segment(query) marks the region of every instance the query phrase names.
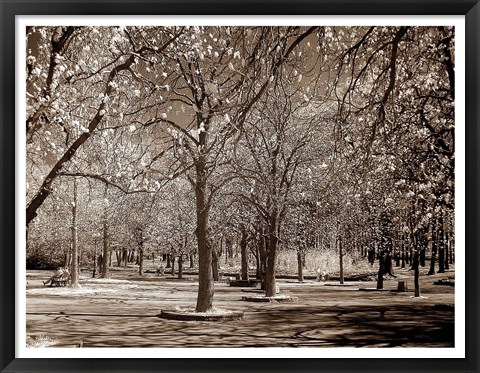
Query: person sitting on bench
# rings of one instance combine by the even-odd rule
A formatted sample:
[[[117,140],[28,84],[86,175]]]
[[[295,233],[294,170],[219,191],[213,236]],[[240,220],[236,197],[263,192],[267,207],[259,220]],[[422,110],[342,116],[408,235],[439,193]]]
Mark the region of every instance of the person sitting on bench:
[[[64,277],[67,278],[69,274],[67,269],[62,267],[59,267],[47,281],[43,281],[44,286],[45,285],[49,284],[52,285],[55,280],[58,280]]]

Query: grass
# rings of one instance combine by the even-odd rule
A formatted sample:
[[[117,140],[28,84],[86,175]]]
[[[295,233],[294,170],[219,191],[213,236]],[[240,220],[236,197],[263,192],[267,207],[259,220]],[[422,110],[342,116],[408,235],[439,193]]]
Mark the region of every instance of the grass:
[[[305,254],[304,276],[317,276],[318,272],[338,277],[340,268],[340,261],[338,252],[334,249],[308,249]],[[378,270],[377,263],[372,267],[368,262],[366,257],[361,256],[358,251],[348,251],[344,254],[343,261],[344,276],[369,274]],[[285,275],[294,276],[298,274],[297,254],[296,250],[288,250],[282,249],[278,251],[277,260],[277,275]],[[224,256],[220,257],[219,263],[220,267],[219,270],[221,274],[226,273],[240,273],[241,267],[241,262],[240,255],[236,255],[234,258],[230,258],[226,261]],[[118,267],[113,263],[109,270],[113,274],[130,273],[134,274],[138,270],[138,266],[131,263],[126,267],[122,266]],[[154,271],[160,263],[165,266],[166,262],[160,262],[157,258],[153,263],[151,259],[144,259],[144,271]],[[184,266],[184,272],[198,272],[198,267],[190,268],[188,262]],[[250,272],[255,269],[255,263],[250,260],[249,265]],[[165,268],[165,276],[170,276],[171,268]],[[175,267],[175,277],[178,273],[178,265],[176,262]],[[114,280],[110,279],[110,281],[123,281],[121,280]],[[91,279],[93,281],[100,279]]]
[[[305,260],[304,275],[317,275],[318,271],[331,275],[339,275],[340,265],[340,259],[338,253],[334,250],[313,250],[305,252]],[[372,268],[365,257],[363,257],[357,252],[347,252],[343,258],[344,276],[369,273],[372,272]],[[279,252],[278,259],[278,272],[288,274],[297,274],[298,267],[297,260],[297,254],[295,250],[285,250]]]

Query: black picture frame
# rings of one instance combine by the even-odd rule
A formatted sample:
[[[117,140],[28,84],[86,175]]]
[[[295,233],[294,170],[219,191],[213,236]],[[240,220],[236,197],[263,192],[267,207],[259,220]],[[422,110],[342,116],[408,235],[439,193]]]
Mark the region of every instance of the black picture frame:
[[[0,256],[1,296],[0,365],[1,372],[55,372],[59,371],[92,372],[221,372],[263,372],[267,371],[318,372],[479,372],[479,361],[477,351],[479,343],[479,306],[478,287],[479,283],[478,224],[479,133],[478,129],[480,100],[479,93],[480,39],[480,5],[478,0],[359,0],[304,0],[294,1],[216,0],[200,1],[188,0],[164,1],[154,0],[132,1],[125,0],[69,1],[0,0],[1,28],[1,83],[0,98],[1,102],[0,143],[0,206],[1,236]],[[466,295],[466,359],[382,359],[382,350],[378,351],[378,359],[182,359],[155,358],[151,359],[25,359],[15,358],[15,192],[15,15],[139,15],[163,14],[222,15],[228,14],[287,15],[317,14],[329,15],[465,15],[466,23],[466,147],[466,214],[465,218],[466,240]]]

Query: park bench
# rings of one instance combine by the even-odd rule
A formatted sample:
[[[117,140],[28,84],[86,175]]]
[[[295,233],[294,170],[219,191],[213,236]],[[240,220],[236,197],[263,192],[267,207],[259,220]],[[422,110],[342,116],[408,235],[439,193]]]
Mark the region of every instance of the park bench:
[[[54,286],[65,286],[69,283],[70,279],[70,275],[65,273],[61,275],[61,276],[53,278],[49,286],[51,287]]]

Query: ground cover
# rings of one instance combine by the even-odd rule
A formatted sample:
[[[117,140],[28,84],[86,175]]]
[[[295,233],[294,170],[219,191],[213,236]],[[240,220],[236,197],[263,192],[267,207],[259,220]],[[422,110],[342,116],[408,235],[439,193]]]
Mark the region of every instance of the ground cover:
[[[219,309],[244,312],[244,319],[214,322],[167,320],[156,317],[162,311],[173,311],[191,307],[195,304],[198,281],[193,274],[181,280],[169,276],[161,277],[147,274],[142,278],[130,275],[128,271],[113,271],[110,279],[92,279],[83,274],[80,278],[80,288],[56,287],[44,287],[42,281],[50,275],[49,271],[27,271],[27,343],[33,346],[36,340],[53,347],[296,347],[367,347],[371,346],[436,347],[453,347],[454,335],[454,286],[433,285],[436,280],[454,277],[453,269],[447,273],[421,277],[422,298],[413,298],[413,292],[362,292],[357,289],[376,286],[374,281],[351,282],[351,286],[336,286],[336,282],[310,282],[301,283],[279,279],[280,293],[296,297],[296,303],[252,303],[242,301],[243,289],[228,286],[227,282],[216,282],[214,304]],[[406,280],[408,289],[413,289],[413,273],[405,269],[396,269],[397,277],[385,280],[385,289],[396,289],[398,280]]]

